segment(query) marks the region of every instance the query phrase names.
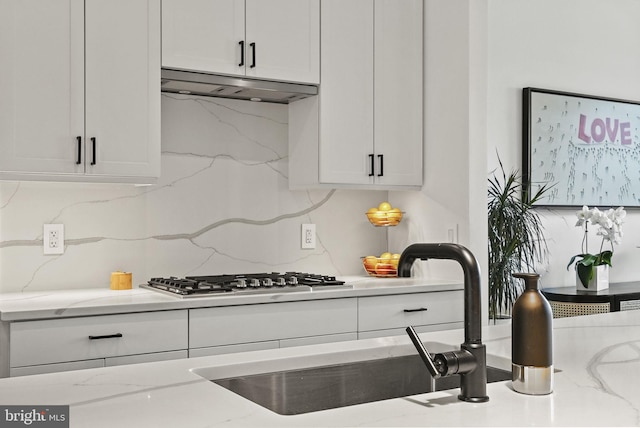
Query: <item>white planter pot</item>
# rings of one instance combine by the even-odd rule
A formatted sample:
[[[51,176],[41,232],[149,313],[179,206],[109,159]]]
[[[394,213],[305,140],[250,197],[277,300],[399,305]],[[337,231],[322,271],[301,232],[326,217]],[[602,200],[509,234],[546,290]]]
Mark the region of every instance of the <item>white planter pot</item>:
[[[587,287],[583,285],[579,277],[576,272],[576,287],[578,291],[598,291],[610,288],[609,287],[609,265],[600,265],[600,266],[595,267],[594,277],[590,281]]]

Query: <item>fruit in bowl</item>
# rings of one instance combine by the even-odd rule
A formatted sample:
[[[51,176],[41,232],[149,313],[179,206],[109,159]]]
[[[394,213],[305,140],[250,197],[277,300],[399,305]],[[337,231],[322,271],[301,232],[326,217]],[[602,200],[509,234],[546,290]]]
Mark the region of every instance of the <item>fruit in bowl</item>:
[[[369,275],[379,277],[397,277],[397,268],[400,254],[396,253],[385,252],[378,257],[376,256],[367,256],[363,258],[363,266]]]
[[[390,203],[385,201],[385,202],[380,203],[378,207],[373,207],[368,210],[366,214],[370,222],[375,226],[394,226],[398,224],[401,220],[403,216],[402,211],[398,208],[392,207]]]

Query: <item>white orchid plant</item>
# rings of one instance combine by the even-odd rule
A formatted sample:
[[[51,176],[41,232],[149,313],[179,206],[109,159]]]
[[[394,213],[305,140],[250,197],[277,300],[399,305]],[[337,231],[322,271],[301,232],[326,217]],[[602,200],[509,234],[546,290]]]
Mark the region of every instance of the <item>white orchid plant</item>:
[[[567,267],[567,270],[575,262],[577,274],[584,286],[587,287],[590,280],[594,277],[595,266],[606,265],[611,266],[611,262],[613,254],[613,245],[621,243],[623,233],[622,226],[626,213],[623,207],[601,211],[597,208],[590,209],[586,206],[583,206],[582,210],[576,212],[578,219],[576,226],[584,228],[584,234],[582,242],[582,254],[578,254],[572,257]],[[588,225],[590,223],[598,227],[597,235],[602,236],[599,253],[595,254],[588,253]],[[606,241],[611,244],[611,250],[603,250]]]

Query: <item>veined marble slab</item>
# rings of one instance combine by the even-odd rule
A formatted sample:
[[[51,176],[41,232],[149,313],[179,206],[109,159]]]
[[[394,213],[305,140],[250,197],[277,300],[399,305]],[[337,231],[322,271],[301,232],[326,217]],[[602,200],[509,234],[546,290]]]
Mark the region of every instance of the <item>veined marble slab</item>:
[[[554,364],[557,369],[554,392],[544,396],[530,396],[516,393],[507,381],[488,385],[489,402],[474,404],[458,401],[456,390],[431,393],[293,416],[277,415],[193,373],[198,369],[236,374],[244,367],[260,367],[265,371],[293,364],[312,366],[342,361],[377,358],[414,353],[408,337],[402,336],[171,361],[4,379],[0,379],[0,404],[24,404],[70,405],[70,421],[73,428],[128,427],[171,427],[254,426],[258,427],[453,426],[639,426],[640,419],[640,310],[554,320]],[[483,336],[491,364],[508,364],[510,360],[510,324],[484,327]],[[421,340],[457,345],[464,339],[462,330],[422,333]]]
[[[140,187],[124,184],[30,182],[0,182],[0,293],[109,287],[110,273],[117,270],[132,272],[134,283],[142,283],[151,277],[274,271],[303,271],[329,275],[355,275],[364,273],[360,257],[388,251],[386,229],[373,228],[364,213],[388,197],[388,192],[376,191],[323,190],[291,191],[288,187],[288,110],[287,105],[162,94],[162,170],[157,185]],[[43,224],[65,224],[65,252],[61,255],[44,255],[42,247]],[[302,223],[316,223],[316,249],[301,249],[301,228]],[[402,224],[393,231],[407,237],[412,214],[408,212]],[[392,252],[401,252],[402,248],[392,248]]]

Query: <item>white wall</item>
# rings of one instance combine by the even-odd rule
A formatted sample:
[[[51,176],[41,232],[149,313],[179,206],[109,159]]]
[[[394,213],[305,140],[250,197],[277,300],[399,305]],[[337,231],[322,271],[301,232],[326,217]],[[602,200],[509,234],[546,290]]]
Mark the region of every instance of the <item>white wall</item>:
[[[483,278],[483,307],[486,314],[487,279],[486,162],[486,89],[487,75],[486,44],[487,2],[476,0],[456,0],[444,2],[440,0],[426,0],[425,5],[425,60],[424,171],[425,183],[421,192],[390,192],[389,200],[409,214],[397,231],[389,229],[390,247],[405,248],[408,244],[420,242],[457,242],[469,248],[479,261]],[[456,262],[430,260],[419,264],[415,274],[435,278],[462,279],[462,270]]]
[[[640,101],[640,56],[638,50],[640,39],[640,3],[636,0],[489,0],[488,33],[489,37],[488,122],[488,159],[489,171],[497,167],[496,148],[508,170],[521,167],[521,91],[523,87],[535,87]],[[542,285],[546,287],[575,285],[575,272],[565,269],[571,256],[580,252],[581,229],[574,227],[576,220],[573,209],[539,210],[544,219],[550,254],[550,264],[541,267]],[[640,271],[636,260],[640,255],[640,212],[629,212],[624,229],[623,243],[615,248],[611,282],[638,280]]]

